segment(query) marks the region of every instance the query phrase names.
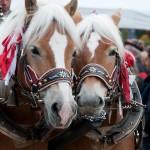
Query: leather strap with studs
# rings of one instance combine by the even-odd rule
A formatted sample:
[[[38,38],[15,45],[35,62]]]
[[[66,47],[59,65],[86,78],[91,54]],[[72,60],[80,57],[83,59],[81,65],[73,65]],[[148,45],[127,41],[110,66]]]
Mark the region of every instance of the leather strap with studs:
[[[35,72],[31,67],[32,66],[30,66],[25,63],[24,64],[24,72],[26,83],[33,93],[35,91],[32,91],[32,86],[35,85],[37,86],[37,90],[38,92],[43,90],[48,87],[54,84],[61,82],[66,82],[70,84],[71,84],[72,80],[71,75],[69,71],[70,70],[68,70],[64,68],[55,68],[51,69],[46,72],[39,78],[37,76]]]
[[[97,77],[104,81],[104,82],[108,88],[108,89],[112,89],[114,87],[116,80],[118,76],[119,70],[118,66],[117,64],[113,70],[112,74],[110,75],[104,67],[98,64],[90,63],[92,64],[89,64],[83,67],[79,73],[78,78],[76,83],[77,87],[76,91],[77,93],[80,89],[81,84],[83,80],[87,77]]]

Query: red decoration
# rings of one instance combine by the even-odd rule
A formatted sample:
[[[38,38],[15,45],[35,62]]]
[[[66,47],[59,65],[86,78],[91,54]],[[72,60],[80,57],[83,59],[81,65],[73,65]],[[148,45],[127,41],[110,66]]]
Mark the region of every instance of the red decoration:
[[[134,65],[135,59],[133,55],[127,52],[125,52],[125,56],[124,60],[121,65],[121,71],[120,75],[119,80],[123,87],[123,89],[127,103],[130,103],[130,91],[129,78],[128,69],[126,68],[132,67]]]
[[[14,32],[15,33],[13,33],[7,37],[6,38],[2,43],[3,47],[4,45],[4,50],[2,54],[0,55],[0,59],[1,65],[0,63],[1,72],[1,76],[4,81],[4,79],[5,77],[8,72],[9,69],[15,54],[15,52],[17,49],[17,44],[21,43],[22,39],[22,37],[21,33],[18,33],[18,34]]]
[[[149,75],[145,72],[140,72],[139,75],[142,79],[146,79],[148,76]]]

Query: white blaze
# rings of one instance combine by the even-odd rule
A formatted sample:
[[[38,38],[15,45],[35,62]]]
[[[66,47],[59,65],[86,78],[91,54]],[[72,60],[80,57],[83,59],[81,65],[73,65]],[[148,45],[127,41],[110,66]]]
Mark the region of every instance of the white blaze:
[[[49,43],[52,50],[53,51],[56,65],[56,68],[66,68],[65,65],[65,50],[67,46],[67,39],[66,35],[63,35],[59,33],[56,30],[50,39]],[[67,100],[68,100],[68,94],[70,93],[69,84],[67,83],[60,83],[58,84],[60,89],[61,89],[63,96],[64,94],[64,99]]]
[[[49,44],[54,54],[56,66],[56,68],[65,68],[65,59],[64,61],[65,50],[67,46],[67,39],[66,35],[63,35],[59,33],[58,33],[56,30],[50,39]]]
[[[96,32],[92,32],[90,35],[90,38],[88,39],[87,46],[89,49],[89,51],[92,53],[91,60],[93,56],[94,58],[95,51],[99,44],[100,37]]]
[[[59,33],[56,30],[50,39],[49,44],[54,54],[55,61],[56,65],[56,68],[66,68],[65,65],[65,52],[67,45],[67,41],[68,43],[66,35],[63,35]],[[64,100],[62,108],[60,112],[59,113],[59,114],[61,118],[61,123],[64,127],[70,117],[73,115],[72,109],[69,102],[71,98],[72,95],[70,94],[72,93],[71,88],[68,83],[62,82],[63,83],[58,83],[59,88],[63,96],[62,96]]]

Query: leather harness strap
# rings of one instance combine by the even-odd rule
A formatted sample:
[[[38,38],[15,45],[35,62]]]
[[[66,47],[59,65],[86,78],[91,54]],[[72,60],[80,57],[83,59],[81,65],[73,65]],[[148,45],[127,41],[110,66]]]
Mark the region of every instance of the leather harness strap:
[[[33,92],[34,92],[33,90],[32,88],[33,84],[37,86],[37,91],[35,91],[35,92],[39,92],[52,85],[60,82],[66,82],[70,84],[71,84],[72,80],[71,78],[71,74],[67,69],[63,68],[57,68],[51,69],[46,72],[39,78],[37,76],[35,72],[27,62],[25,56],[23,60],[24,62],[24,71],[26,82],[28,86],[31,90]]]
[[[74,142],[92,130],[93,130],[100,126],[102,122],[102,120],[97,122],[92,122],[88,120],[83,120],[81,121],[77,124],[73,124],[70,128],[54,137],[55,138],[50,139],[48,145],[48,150],[53,150],[51,149],[58,150],[62,150],[67,146]]]
[[[42,124],[46,124],[44,117],[41,117],[41,118],[38,123],[37,123],[33,125],[27,126],[29,127],[24,127],[18,124],[17,124],[8,117],[5,113],[1,105],[0,106],[0,132],[10,138],[19,141],[23,141],[25,142],[31,140],[43,140],[47,139],[49,135],[53,132],[54,128],[52,127],[48,127],[45,125]]]

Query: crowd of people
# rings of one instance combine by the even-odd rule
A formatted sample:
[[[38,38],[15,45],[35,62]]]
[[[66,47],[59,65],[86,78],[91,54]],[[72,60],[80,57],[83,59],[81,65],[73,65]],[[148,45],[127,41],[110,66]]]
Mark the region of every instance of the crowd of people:
[[[136,75],[136,79],[142,98],[143,104],[146,105],[146,109],[145,109],[143,117],[145,122],[144,129],[142,137],[142,142],[141,149],[144,150],[150,150],[150,46],[145,46],[143,41],[136,39],[129,39],[124,42],[125,48],[127,50],[131,52],[135,57],[136,62],[133,68],[131,68],[132,72]]]
[[[125,45],[125,49],[131,52],[135,57],[136,62],[133,68],[131,68],[132,72],[136,75],[136,79],[142,98],[143,104],[145,104],[147,106],[145,110],[144,115],[145,123],[144,128],[142,141],[142,145],[141,149],[144,150],[150,150],[150,46],[145,46],[143,41],[135,39],[127,39],[129,40],[125,40],[124,45]],[[10,13],[11,12],[10,10],[11,0],[0,0],[0,6],[1,6],[4,17],[7,17]]]

